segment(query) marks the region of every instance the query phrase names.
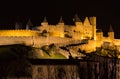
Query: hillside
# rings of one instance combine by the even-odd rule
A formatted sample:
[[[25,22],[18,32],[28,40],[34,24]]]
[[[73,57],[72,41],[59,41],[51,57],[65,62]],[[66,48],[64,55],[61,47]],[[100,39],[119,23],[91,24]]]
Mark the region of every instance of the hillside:
[[[32,47],[19,44],[16,44],[12,45],[8,45],[0,46],[0,60],[4,61],[2,60],[6,61],[4,60],[13,60],[21,58],[27,58],[31,57],[31,58],[46,59],[66,59],[65,56],[61,55],[59,52],[55,52],[55,49],[50,48],[52,49],[50,50],[51,49],[47,49],[43,48],[46,46],[44,46],[41,48],[34,48]]]

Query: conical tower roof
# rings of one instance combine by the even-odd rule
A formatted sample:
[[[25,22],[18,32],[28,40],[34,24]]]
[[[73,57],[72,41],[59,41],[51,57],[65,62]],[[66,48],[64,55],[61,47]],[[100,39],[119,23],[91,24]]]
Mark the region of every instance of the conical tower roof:
[[[43,22],[47,22],[46,16],[45,18],[44,16]]]
[[[59,22],[60,23],[64,23],[61,15]]]
[[[111,24],[110,25],[109,32],[114,32]]]
[[[81,22],[81,21],[77,14],[76,13],[74,18],[75,22]]]
[[[29,19],[27,23],[27,25],[32,26],[33,26],[33,25],[30,19]]]
[[[18,22],[15,22],[15,29],[22,29],[22,23]]]

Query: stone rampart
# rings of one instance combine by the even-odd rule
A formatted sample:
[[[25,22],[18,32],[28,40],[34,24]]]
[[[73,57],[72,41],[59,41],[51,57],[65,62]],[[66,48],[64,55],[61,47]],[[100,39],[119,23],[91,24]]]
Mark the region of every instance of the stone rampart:
[[[22,37],[14,36],[0,36],[0,45],[4,45],[17,44],[21,44],[32,45],[33,43],[32,37],[30,36],[20,36]]]
[[[0,45],[4,45],[17,44],[24,44],[33,46],[38,47],[40,47],[44,45],[48,45],[53,43],[56,44],[64,44],[69,42],[73,40],[74,39],[67,38],[53,37],[45,37],[31,36],[0,36]]]
[[[39,34],[39,32],[38,31],[30,30],[0,30],[0,36],[38,36]]]
[[[36,47],[40,47],[44,45],[48,45],[53,43],[56,44],[62,44],[69,43],[67,42],[74,40],[69,38],[53,37],[33,37],[34,41],[34,46]]]

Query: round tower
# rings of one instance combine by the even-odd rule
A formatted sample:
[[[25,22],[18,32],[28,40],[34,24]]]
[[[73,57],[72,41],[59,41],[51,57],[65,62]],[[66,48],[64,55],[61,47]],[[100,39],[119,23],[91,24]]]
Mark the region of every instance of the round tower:
[[[96,47],[101,47],[103,43],[103,34],[102,29],[97,29],[96,32]]]
[[[83,38],[83,26],[82,22],[78,16],[76,13],[74,17],[75,26],[76,26],[74,30],[75,32],[80,33],[76,35],[78,36],[79,35],[82,40]]]
[[[111,24],[108,32],[108,36],[112,42],[114,39],[114,32]]]
[[[58,24],[59,29],[58,32],[59,30],[59,35],[60,37],[64,37],[64,23],[62,18],[61,16]]]
[[[89,18],[90,20],[90,22],[93,27],[93,39],[96,40],[96,17],[94,16]]]
[[[76,13],[75,15],[74,20],[76,27],[78,25],[82,25],[82,22]]]
[[[64,25],[64,22],[62,18],[61,16],[58,24],[61,25],[65,26]]]
[[[30,19],[29,19],[26,25],[26,30],[32,29],[33,25]]]
[[[97,29],[96,34],[96,40],[101,41],[102,41],[103,38],[103,34],[102,29]]]

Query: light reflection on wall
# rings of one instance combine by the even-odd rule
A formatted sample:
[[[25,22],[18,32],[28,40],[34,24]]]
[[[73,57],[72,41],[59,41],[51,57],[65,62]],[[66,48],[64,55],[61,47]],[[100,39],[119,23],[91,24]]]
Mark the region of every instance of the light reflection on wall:
[[[38,36],[39,34],[39,32],[30,30],[0,30],[0,36]]]

